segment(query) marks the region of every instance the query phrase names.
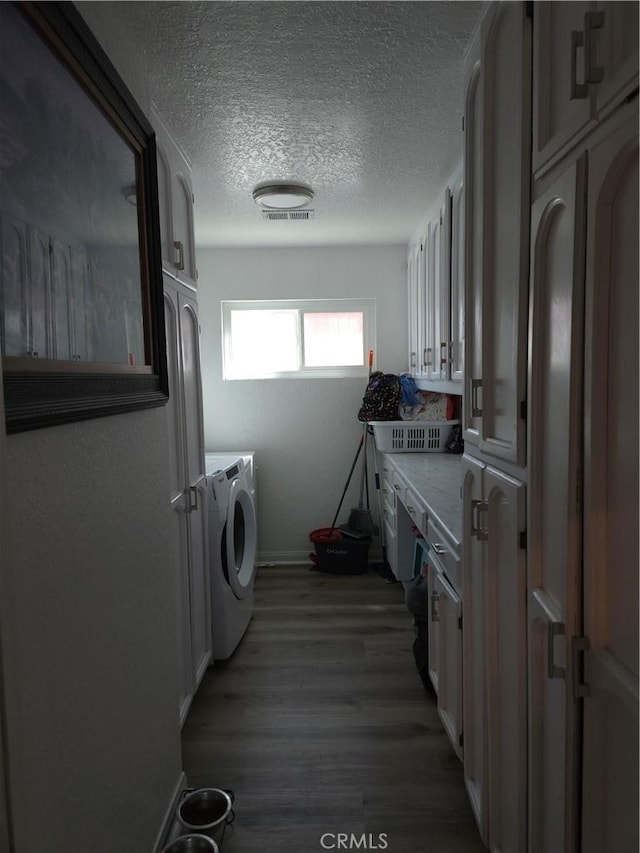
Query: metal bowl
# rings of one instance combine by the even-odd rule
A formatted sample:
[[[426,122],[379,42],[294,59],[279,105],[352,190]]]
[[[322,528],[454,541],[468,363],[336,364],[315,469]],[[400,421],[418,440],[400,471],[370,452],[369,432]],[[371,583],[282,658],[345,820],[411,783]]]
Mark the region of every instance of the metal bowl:
[[[162,853],[219,853],[219,848],[214,840],[206,836],[198,834],[191,834],[178,837],[162,850]]]
[[[218,827],[224,828],[225,823],[233,821],[232,800],[226,791],[214,788],[199,788],[188,794],[180,803],[177,810],[177,816],[179,823],[189,831],[196,832],[210,831]]]

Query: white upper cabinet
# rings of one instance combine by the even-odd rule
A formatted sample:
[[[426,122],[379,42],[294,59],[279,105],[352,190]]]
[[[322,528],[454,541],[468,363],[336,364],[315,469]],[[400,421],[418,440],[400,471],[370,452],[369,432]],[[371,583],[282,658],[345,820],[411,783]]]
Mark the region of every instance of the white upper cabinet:
[[[481,452],[518,465],[525,465],[527,321],[529,241],[531,93],[531,22],[522,3],[501,3],[494,6],[483,22],[480,68],[477,84],[472,73],[467,89],[466,159],[468,201],[467,214],[466,340],[465,437],[479,445]],[[477,234],[481,222],[482,235]]]
[[[451,331],[450,326],[451,308],[451,191],[447,186],[440,204],[439,214],[435,223],[436,235],[434,242],[435,257],[433,285],[434,289],[433,300],[433,335],[435,354],[432,378],[439,380],[446,380],[450,378],[450,361]]]
[[[480,47],[478,34],[472,45],[471,57],[466,78],[464,129],[464,208],[465,244],[464,255],[465,277],[464,306],[464,357],[465,391],[463,403],[463,432],[465,442],[477,445],[480,439],[481,414],[479,407],[479,397],[482,378],[482,296],[482,161],[483,91],[480,78]]]
[[[154,109],[151,110],[152,123],[156,132],[159,208],[163,269],[181,281],[193,287],[197,285],[197,273],[195,257],[194,216],[193,212],[194,202],[190,173],[192,168],[173,140],[168,130]]]
[[[618,104],[638,87],[639,3],[615,0],[615,2],[598,2],[596,11],[585,24],[588,33],[593,40],[588,67],[589,80],[595,92],[596,108],[599,119],[605,110]]]
[[[540,2],[534,4],[534,102],[533,169],[537,173],[546,165],[552,165],[600,119],[638,86],[638,4],[634,2]]]
[[[465,317],[464,305],[465,289],[465,201],[462,169],[461,167],[452,186],[451,201],[451,240],[450,289],[450,334],[448,372],[448,378],[457,382],[463,382],[464,366],[464,351]]]
[[[420,340],[418,329],[418,261],[420,254],[420,245],[410,245],[407,260],[407,285],[408,307],[408,370],[413,376],[417,375]]]

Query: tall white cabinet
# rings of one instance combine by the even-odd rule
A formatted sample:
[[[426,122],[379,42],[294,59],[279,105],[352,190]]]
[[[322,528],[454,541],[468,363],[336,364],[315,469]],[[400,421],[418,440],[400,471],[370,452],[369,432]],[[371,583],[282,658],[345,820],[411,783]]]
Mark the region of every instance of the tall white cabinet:
[[[463,550],[464,572],[463,620],[463,717],[465,782],[481,834],[490,851],[519,853],[527,849],[527,704],[526,681],[527,641],[526,581],[526,394],[528,266],[529,262],[531,23],[524,3],[503,3],[490,7],[467,59],[465,110],[465,345],[463,499]]]
[[[638,279],[638,5],[634,3],[539,3],[492,3],[470,50],[466,68],[465,135],[465,344],[463,499],[463,718],[465,782],[482,836],[492,852],[638,850]]]
[[[181,691],[179,699],[180,721],[184,722],[194,694],[211,659],[212,647],[211,600],[203,418],[200,343],[193,230],[193,199],[187,162],[178,149],[158,116],[152,113],[157,137],[165,315],[170,398],[168,402],[170,493],[174,531],[176,566],[176,597],[178,609],[178,641]]]

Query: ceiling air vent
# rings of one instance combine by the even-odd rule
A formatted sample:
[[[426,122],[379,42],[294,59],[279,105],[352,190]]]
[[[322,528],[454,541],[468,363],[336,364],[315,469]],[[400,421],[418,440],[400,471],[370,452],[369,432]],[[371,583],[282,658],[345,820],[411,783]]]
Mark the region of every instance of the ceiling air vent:
[[[310,220],[314,218],[314,210],[263,210],[262,214],[264,220],[285,221],[295,221]]]

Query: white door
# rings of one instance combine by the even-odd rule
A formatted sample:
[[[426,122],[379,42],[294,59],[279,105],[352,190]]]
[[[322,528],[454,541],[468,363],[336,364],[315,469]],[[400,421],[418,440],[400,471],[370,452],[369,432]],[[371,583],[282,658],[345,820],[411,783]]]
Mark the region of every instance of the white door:
[[[445,576],[441,566],[431,556],[430,572],[435,570],[434,588],[438,595],[438,647],[439,651],[438,712],[456,754],[462,760],[462,603],[459,596]]]
[[[450,306],[451,314],[450,323],[449,378],[453,381],[462,382],[464,371],[464,344],[465,310],[464,305],[465,289],[465,200],[463,178],[461,172],[452,189],[451,204],[451,265]]]
[[[599,0],[596,12],[592,14],[587,22],[588,34],[592,41],[587,72],[595,90],[596,106],[599,116],[608,107],[616,106],[626,96],[638,88],[639,3],[616,0]]]
[[[196,685],[200,682],[211,657],[211,637],[210,584],[208,554],[208,533],[206,499],[206,475],[205,471],[201,376],[197,304],[195,300],[179,292],[181,358],[186,469],[186,487],[188,495],[189,578],[190,586],[191,632],[192,656]]]
[[[439,657],[439,633],[438,622],[439,618],[438,605],[439,594],[436,583],[437,573],[437,569],[429,562],[427,577],[427,587],[429,602],[429,610],[427,630],[428,642],[428,666],[429,674],[434,690],[437,696],[439,689],[439,674],[440,670]]]
[[[486,20],[483,35],[482,70],[484,119],[483,146],[482,353],[482,394],[481,449],[486,453],[522,465],[525,461],[525,420],[527,347],[526,332],[529,260],[531,88],[531,21],[526,16],[524,3],[500,3]]]
[[[527,720],[526,697],[526,554],[522,547],[521,533],[525,530],[525,485],[488,466],[484,472],[487,531],[485,606],[487,693],[487,722],[489,801],[489,849],[498,853],[521,853],[527,849]]]
[[[465,243],[465,289],[464,293],[465,315],[464,360],[465,388],[463,403],[463,433],[465,441],[478,446],[480,438],[481,411],[482,361],[482,177],[483,91],[481,79],[481,66],[479,60],[471,71],[466,90],[464,126]]]
[[[428,379],[438,378],[438,353],[435,335],[436,285],[440,268],[440,225],[439,217],[429,223],[425,259],[425,289],[424,312],[424,329],[423,378]]]
[[[593,118],[593,99],[587,82],[585,33],[584,28],[585,14],[595,9],[596,2],[539,2],[534,4],[533,41],[533,78],[534,82],[533,111],[533,145],[532,158],[534,173],[574,138]]]
[[[588,645],[584,658],[584,698],[582,840],[584,853],[608,850],[624,853],[638,850],[638,515],[638,227],[638,112],[635,106],[628,122],[588,153],[590,166],[587,223],[587,285],[585,389],[584,630]]]
[[[463,514],[463,581],[464,599],[463,650],[462,665],[463,687],[464,779],[470,801],[483,841],[487,843],[488,831],[488,803],[486,713],[486,654],[485,597],[486,517],[483,511],[483,480],[484,464],[465,454],[462,461]]]
[[[450,379],[450,351],[451,329],[450,324],[451,308],[451,191],[447,186],[441,206],[439,220],[440,226],[438,260],[439,260],[437,276],[435,282],[436,292],[434,320],[434,335],[436,350],[436,368],[434,378],[445,380]]]
[[[577,764],[578,704],[573,695],[568,649],[572,637],[581,634],[581,533],[582,511],[580,491],[582,410],[583,313],[586,183],[586,156],[574,163],[532,207],[531,270],[530,456],[529,535],[532,545],[527,571],[528,617],[529,798],[529,853],[575,849],[577,810],[576,772]]]
[[[419,345],[418,328],[418,260],[420,253],[420,245],[414,245],[409,248],[407,263],[407,281],[409,345],[408,350],[408,369],[412,376],[416,377],[418,370],[418,349]]]
[[[175,265],[178,277],[182,280],[194,285],[197,283],[197,274],[195,260],[194,229],[194,198],[190,178],[184,168],[173,175],[172,193],[173,213],[173,229],[175,260]]]
[[[185,719],[195,691],[195,681],[192,663],[191,616],[189,587],[188,556],[189,551],[186,515],[188,510],[187,496],[185,490],[184,427],[182,415],[182,379],[180,365],[179,313],[177,292],[165,279],[164,298],[169,391],[169,399],[166,406],[169,438],[168,449],[169,456],[170,502],[172,513],[177,608],[178,612],[177,639],[180,693],[178,698],[181,724]]]

